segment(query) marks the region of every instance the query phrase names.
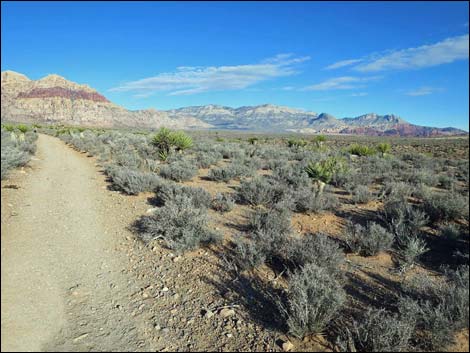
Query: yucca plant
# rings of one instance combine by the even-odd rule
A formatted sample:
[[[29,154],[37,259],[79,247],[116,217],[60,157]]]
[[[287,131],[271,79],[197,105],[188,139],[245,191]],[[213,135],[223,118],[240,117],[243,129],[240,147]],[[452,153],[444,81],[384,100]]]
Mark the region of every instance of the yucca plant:
[[[157,134],[153,137],[152,142],[153,145],[158,149],[160,153],[164,152],[167,156],[169,154],[171,146],[171,130],[167,128],[163,127],[162,127]]]
[[[315,144],[317,148],[321,148],[322,147],[324,142],[326,141],[326,137],[323,135],[320,135],[316,136],[313,140],[313,141]]]
[[[159,156],[161,160],[165,161],[171,153],[173,149],[177,151],[182,151],[192,147],[193,146],[193,142],[192,138],[185,133],[181,131],[172,131],[168,128],[162,127],[157,134],[153,137],[152,142],[153,145],[156,146],[159,152]]]
[[[388,143],[379,143],[377,147],[377,149],[382,155],[383,156],[391,150],[391,145]]]
[[[13,132],[15,130],[15,126],[10,124],[4,124],[2,125],[3,129],[4,129],[9,132]]]
[[[368,146],[356,144],[354,144],[350,146],[348,150],[351,154],[359,156],[370,156],[375,154],[376,152],[376,150],[375,149]]]
[[[193,142],[192,138],[183,132],[181,131],[177,131],[175,132],[171,132],[170,136],[171,138],[172,145],[174,146],[177,151],[182,151],[192,147],[193,146]]]
[[[289,147],[305,147],[308,143],[307,141],[303,139],[298,139],[292,138],[287,141],[288,148]]]
[[[25,134],[28,130],[29,132],[29,127],[25,125],[21,124],[17,126],[17,129],[23,134]]]
[[[334,174],[344,169],[343,163],[339,159],[334,157],[330,157],[330,158],[323,160],[319,162],[312,162],[308,164],[305,168],[305,172],[307,173],[309,177],[315,180],[321,181],[328,184],[331,180]]]

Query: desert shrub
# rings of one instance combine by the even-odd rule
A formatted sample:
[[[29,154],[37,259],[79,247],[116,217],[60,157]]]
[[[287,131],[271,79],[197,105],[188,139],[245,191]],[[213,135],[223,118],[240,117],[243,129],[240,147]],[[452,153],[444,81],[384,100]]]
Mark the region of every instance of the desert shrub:
[[[457,225],[453,224],[446,224],[440,227],[440,237],[448,241],[456,241],[460,238],[461,234],[460,230]]]
[[[237,238],[235,241],[234,252],[234,256],[235,262],[239,268],[243,270],[247,270],[255,268],[266,262],[267,255],[266,248],[262,246],[256,242],[252,241],[241,240],[241,238]]]
[[[30,132],[25,133],[21,139],[17,137],[13,127],[11,131],[2,129],[1,134],[1,180],[5,179],[11,169],[23,166],[27,164],[36,150],[36,146],[35,142],[37,138],[37,134]],[[8,128],[9,128],[9,125],[3,125]]]
[[[117,152],[113,153],[112,159],[114,164],[125,167],[136,169],[138,169],[141,163],[141,159],[135,151],[129,148],[124,149],[126,150],[121,150]],[[82,140],[79,145],[81,150],[85,151],[86,149]]]
[[[286,246],[289,236],[291,233],[291,215],[288,209],[275,209],[268,210],[256,209],[251,215],[247,227],[250,233],[250,236],[257,251],[262,252],[265,259],[270,260],[282,255]]]
[[[234,198],[232,197],[230,193],[217,193],[212,201],[211,206],[213,209],[219,212],[228,212],[232,210],[235,204]]]
[[[372,200],[373,196],[368,187],[364,185],[358,185],[353,188],[351,192],[352,194],[352,201],[357,204],[363,204],[367,203]]]
[[[241,201],[253,205],[259,205],[272,206],[286,198],[289,191],[289,189],[283,185],[264,177],[256,177],[250,180],[242,180],[238,189],[238,196]]]
[[[322,233],[317,233],[315,234],[309,233],[300,238],[293,238],[287,245],[286,256],[288,261],[298,267],[302,267],[310,263],[315,264],[326,269],[330,275],[339,278],[341,277],[341,267],[345,261],[344,254],[336,242],[326,235]]]
[[[224,159],[233,159],[242,158],[246,152],[242,149],[241,149],[239,144],[235,144],[231,143],[233,144],[226,144],[222,146],[221,146],[219,151],[222,155]]]
[[[251,176],[254,172],[253,167],[245,165],[238,160],[237,160],[224,167],[218,168],[213,168],[209,170],[208,177],[211,180],[221,182],[227,182],[232,179],[239,178],[243,176]]]
[[[375,149],[368,146],[356,144],[352,144],[348,149],[348,152],[351,154],[359,156],[370,156],[375,154],[376,152],[376,150]]]
[[[344,239],[346,245],[351,252],[359,254],[363,256],[375,256],[380,252],[389,250],[394,242],[394,236],[378,224],[374,222],[369,222],[365,227],[359,224],[355,224],[349,221],[346,228]]]
[[[160,169],[160,175],[165,178],[180,182],[189,180],[193,178],[197,174],[198,170],[194,164],[190,161],[186,159],[182,159],[166,165],[163,165]]]
[[[381,193],[381,197],[385,199],[387,202],[394,201],[401,202],[405,203],[411,195],[413,191],[413,187],[409,184],[404,182],[387,182],[383,187]]]
[[[169,201],[152,215],[143,217],[137,222],[136,227],[144,239],[162,239],[169,248],[179,252],[194,249],[202,245],[220,241],[221,236],[210,230],[207,223],[208,219],[206,209],[195,207],[191,199],[184,196],[179,196]]]
[[[196,163],[199,169],[200,168],[208,168],[213,165],[217,163],[218,161],[222,159],[222,155],[218,152],[214,151],[207,151],[209,152],[205,152],[199,153],[196,157]]]
[[[180,185],[176,183],[168,182],[167,183],[163,183],[155,190],[158,200],[163,204],[176,199],[181,196],[189,199],[193,205],[197,208],[208,208],[211,204],[211,196],[209,192],[202,188],[198,187],[193,187]]]
[[[411,267],[416,264],[420,257],[429,250],[424,240],[415,236],[410,236],[401,242],[398,248],[398,264],[401,270],[401,271],[405,271]]]
[[[363,315],[360,320],[353,319],[351,323],[343,326],[336,343],[340,351],[347,352],[404,352],[408,351],[411,338],[413,337],[415,324],[414,320],[408,316],[402,316],[390,313],[383,309],[373,309],[369,308]]]
[[[208,177],[210,180],[215,181],[222,182],[220,181],[227,182],[233,178],[234,178],[234,174],[233,174],[231,169],[225,167],[223,168],[213,168],[209,170]]]
[[[337,197],[333,194],[329,192],[322,192],[319,190],[312,189],[311,187],[303,187],[294,191],[291,196],[292,196],[294,205],[294,210],[297,212],[308,212],[319,213],[320,211],[333,209],[338,206],[338,201]]]
[[[398,307],[400,312],[416,319],[416,331],[413,338],[416,342],[419,349],[426,350],[443,350],[450,344],[454,343],[454,333],[459,330],[469,327],[469,274],[468,265],[461,267],[454,271],[446,271],[447,280],[434,280],[427,276],[422,275],[419,277],[412,278],[409,284],[405,285],[405,289],[406,296],[400,299]]]
[[[310,185],[310,181],[308,175],[299,165],[293,166],[287,164],[283,164],[273,170],[272,179],[276,180],[277,182],[285,184],[290,187],[297,188]]]
[[[279,310],[283,313],[291,334],[297,337],[301,338],[308,334],[315,333],[321,333],[327,326],[338,314],[346,299],[346,295],[344,290],[338,280],[330,275],[326,269],[311,263],[289,275],[287,297],[285,301],[278,301]]]
[[[464,216],[468,216],[468,198],[454,192],[445,194],[437,193],[433,193],[429,195],[423,201],[423,209],[426,213],[432,222],[447,221],[457,220]]]
[[[303,139],[293,138],[291,138],[287,140],[287,143],[288,147],[294,148],[298,148],[307,146],[308,143],[309,142]]]
[[[424,185],[434,187],[432,186],[437,186],[439,181],[437,176],[434,171],[426,169],[422,169],[418,170],[412,170],[409,174],[405,176],[405,179],[410,183],[415,185],[424,184]]]
[[[139,192],[152,191],[163,183],[162,179],[153,173],[146,173],[125,167],[115,166],[112,165],[107,167],[105,171],[109,177],[114,189],[118,190],[130,195],[137,195]]]
[[[438,178],[438,182],[440,187],[447,190],[451,190],[453,187],[455,183],[455,179],[451,177],[448,175],[440,175]]]
[[[273,234],[277,234],[284,238],[288,237],[291,232],[291,214],[289,210],[277,208],[268,210],[260,208],[256,208],[250,216],[248,224],[248,229],[253,233]]]
[[[428,219],[424,213],[406,202],[401,201],[398,199],[391,199],[386,201],[383,207],[383,210],[381,215],[390,231],[395,235],[395,239],[398,245],[402,245],[407,244],[409,238],[415,238],[421,234],[421,228],[428,223]]]

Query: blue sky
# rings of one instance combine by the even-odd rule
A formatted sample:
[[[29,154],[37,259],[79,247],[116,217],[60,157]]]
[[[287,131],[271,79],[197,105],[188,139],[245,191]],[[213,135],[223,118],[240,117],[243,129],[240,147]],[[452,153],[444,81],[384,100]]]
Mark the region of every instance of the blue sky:
[[[394,113],[413,123],[437,127],[454,126],[468,130],[469,109],[468,34],[468,2],[437,2],[207,2],[2,2],[1,55],[1,69],[20,72],[35,80],[54,72],[76,82],[89,84],[111,100],[130,109],[170,109],[190,105],[221,104],[235,107],[268,103],[291,106],[317,112],[327,112],[339,118],[374,112],[381,114]]]

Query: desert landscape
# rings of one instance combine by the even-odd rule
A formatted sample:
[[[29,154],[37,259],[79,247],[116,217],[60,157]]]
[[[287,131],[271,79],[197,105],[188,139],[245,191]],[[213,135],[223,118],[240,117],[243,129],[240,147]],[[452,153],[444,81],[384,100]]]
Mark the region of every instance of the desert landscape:
[[[229,66],[204,68],[178,67],[176,73],[124,83],[103,92],[88,84],[77,83],[57,74],[29,75],[1,68],[1,351],[11,351],[183,351],[386,352],[469,351],[469,135],[464,123],[445,118],[443,123],[423,125],[411,116],[406,119],[396,114],[366,113],[373,104],[360,104],[362,113],[347,116],[271,103],[240,105],[233,92],[233,104],[204,104],[154,109],[126,109],[124,104],[114,103],[110,96],[152,86],[155,91],[166,89],[178,78],[198,77],[207,70],[216,82],[230,80],[236,69]],[[175,84],[167,99],[180,95],[183,101],[195,102],[186,95],[226,89],[227,82],[216,89],[204,79],[195,84]],[[288,54],[254,65],[257,73],[306,61]],[[343,78],[335,83],[319,84],[308,90],[350,89],[354,80]],[[244,65],[233,89],[239,88],[253,66]],[[439,43],[429,52],[431,65],[437,65]],[[454,59],[468,61],[468,34],[460,37],[459,48],[466,45],[467,57]],[[407,58],[428,48],[406,51]],[[279,76],[291,75],[291,68]],[[164,88],[154,88],[155,81]]]

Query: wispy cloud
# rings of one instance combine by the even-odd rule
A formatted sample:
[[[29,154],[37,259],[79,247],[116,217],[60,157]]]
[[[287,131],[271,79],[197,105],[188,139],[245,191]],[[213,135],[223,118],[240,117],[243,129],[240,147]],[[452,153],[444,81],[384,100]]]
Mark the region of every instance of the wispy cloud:
[[[337,62],[326,67],[323,69],[328,70],[337,69],[343,67],[350,66],[354,64],[356,64],[364,60],[362,59],[351,59],[349,60],[345,60]]]
[[[374,72],[390,70],[397,70],[416,69],[435,66],[469,58],[469,34],[459,36],[448,38],[439,42],[432,44],[398,50],[391,50],[381,53],[375,53],[360,59],[353,59],[340,61],[326,67],[326,69],[335,69],[347,66],[352,66],[353,71],[364,72]]]
[[[361,97],[366,96],[369,94],[366,92],[360,92],[356,93],[352,93],[351,96],[354,97]]]
[[[417,88],[417,89],[406,92],[405,94],[409,96],[423,96],[433,94],[433,93],[442,91],[442,89],[440,88],[431,87],[427,86],[422,86],[424,87]]]
[[[125,83],[117,87],[110,89],[110,91],[119,92],[133,91],[139,94],[148,94],[159,91],[167,91],[169,95],[188,95],[211,91],[231,90],[242,89],[252,86],[260,82],[280,77],[289,76],[299,73],[296,69],[297,64],[304,62],[311,58],[307,56],[301,57],[296,57],[292,54],[279,54],[274,57],[264,60],[259,63],[243,65],[229,66],[189,67],[177,67],[174,72],[161,73],[155,76]]]
[[[388,70],[416,69],[435,66],[452,62],[464,59],[468,59],[469,55],[469,34],[450,38],[430,45],[425,45],[413,48],[409,48],[390,52],[370,58],[368,62],[355,66],[354,69],[361,72],[374,72]]]
[[[365,87],[364,83],[371,81],[380,79],[380,76],[364,77],[343,76],[329,79],[317,84],[311,85],[303,88],[302,90],[306,90],[308,91],[312,90],[316,91],[335,90],[342,90],[362,88]]]

